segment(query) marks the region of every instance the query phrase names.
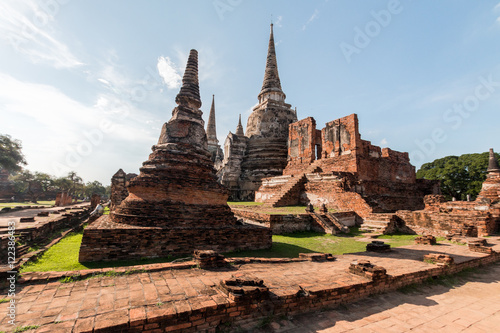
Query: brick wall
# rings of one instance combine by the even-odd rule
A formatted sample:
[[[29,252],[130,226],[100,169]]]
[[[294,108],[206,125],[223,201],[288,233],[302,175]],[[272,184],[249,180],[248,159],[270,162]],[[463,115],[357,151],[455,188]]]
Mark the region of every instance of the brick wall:
[[[251,225],[235,225],[203,226],[202,224],[180,227],[144,227],[114,223],[106,214],[94,222],[85,229],[80,250],[79,262],[92,261],[130,259],[137,259],[151,257],[166,257],[170,255],[190,255],[195,250],[214,250],[218,252],[228,252],[236,250],[250,250],[270,248],[272,244],[271,233],[270,229]]]

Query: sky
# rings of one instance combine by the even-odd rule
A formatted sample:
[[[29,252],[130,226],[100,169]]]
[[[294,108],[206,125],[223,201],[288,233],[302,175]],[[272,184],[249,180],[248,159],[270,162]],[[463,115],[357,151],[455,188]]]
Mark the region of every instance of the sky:
[[[361,137],[376,145],[410,153],[411,163],[417,167],[444,156],[484,152],[491,148],[500,151],[499,127],[500,85],[500,2],[455,0],[428,1],[378,0],[368,1],[346,0],[148,0],[1,0],[0,5],[0,132],[22,141],[28,169],[62,177],[73,169],[87,182],[97,180],[106,186],[117,169],[137,173],[158,139],[162,125],[170,119],[190,49],[198,49],[203,118],[207,120],[213,93],[215,97],[217,134],[221,146],[230,130],[234,133],[240,113],[244,128],[262,86],[271,20],[273,24],[279,73],[287,103],[297,108],[298,118],[314,117],[320,130],[326,122],[354,113],[358,114]]]

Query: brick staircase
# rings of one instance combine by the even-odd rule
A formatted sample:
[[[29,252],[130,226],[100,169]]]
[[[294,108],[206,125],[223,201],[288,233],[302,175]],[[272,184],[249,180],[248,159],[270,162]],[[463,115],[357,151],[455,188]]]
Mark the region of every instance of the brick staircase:
[[[319,166],[321,160],[316,160],[302,173],[293,177],[282,187],[280,191],[271,198],[265,204],[265,206],[276,207],[281,207],[298,203],[299,197],[300,188],[306,180],[306,174],[312,173],[321,172],[321,168]]]
[[[335,235],[339,233],[340,229],[329,219],[327,215],[323,215],[318,213],[312,212],[313,213],[309,213],[309,214],[316,223],[316,227],[317,226],[322,229],[325,233]]]
[[[396,215],[393,213],[372,213],[366,218],[364,220],[359,230],[364,231],[380,234],[386,234],[395,231]]]
[[[325,216],[325,217],[329,219],[332,224],[336,226],[337,229],[341,232],[345,233],[349,233],[350,231],[349,227],[348,227],[344,225],[339,221],[337,217],[330,213],[326,213]]]

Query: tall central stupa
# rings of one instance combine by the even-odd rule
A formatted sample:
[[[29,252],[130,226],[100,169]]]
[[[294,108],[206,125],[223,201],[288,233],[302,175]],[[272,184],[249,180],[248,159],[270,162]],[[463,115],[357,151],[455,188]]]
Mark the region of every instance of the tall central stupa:
[[[196,50],[191,50],[184,75],[181,89],[175,100],[178,105],[172,112],[172,118],[164,124],[157,144],[152,147],[153,151],[140,169],[140,174],[131,180],[128,187],[129,196],[108,216],[103,216],[85,229],[80,252],[80,261],[110,260],[190,254],[194,249],[213,249],[221,252],[243,249],[258,249],[271,247],[271,234],[269,229],[238,223],[227,203],[228,194],[226,189],[218,183],[208,149],[207,138],[202,117],[198,78],[198,55]]]

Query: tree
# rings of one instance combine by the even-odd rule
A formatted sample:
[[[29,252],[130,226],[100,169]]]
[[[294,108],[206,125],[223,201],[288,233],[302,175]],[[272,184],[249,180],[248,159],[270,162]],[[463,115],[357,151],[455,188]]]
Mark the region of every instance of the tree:
[[[449,200],[454,197],[460,200],[466,200],[467,195],[471,195],[471,199],[475,199],[480,192],[482,184],[486,178],[489,158],[489,152],[484,153],[466,154],[459,156],[448,156],[429,163],[423,164],[416,174],[417,178],[421,178],[435,180],[440,180],[442,192]],[[500,155],[496,154],[498,160]]]
[[[100,195],[102,197],[106,195],[106,188],[98,181],[94,181],[92,182],[87,182],[84,187],[84,195],[89,198],[94,194]]]
[[[26,165],[27,163],[23,154],[22,153],[22,146],[21,141],[12,138],[8,135],[4,135],[0,134],[0,168],[6,169],[9,173],[18,172],[22,170],[22,165]]]
[[[32,174],[29,170],[25,170],[13,176],[12,179],[14,182],[14,187],[17,194],[23,196],[27,195],[32,203],[37,203],[38,199],[41,195],[45,193],[53,190],[53,180],[51,176],[45,173],[36,172]]]

